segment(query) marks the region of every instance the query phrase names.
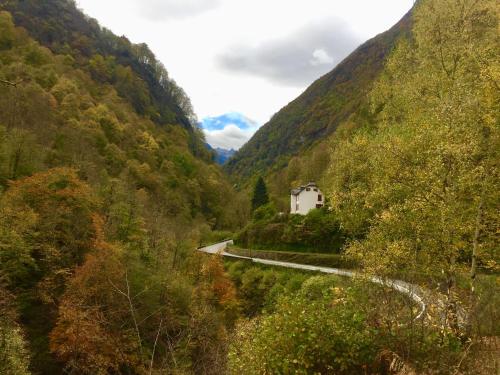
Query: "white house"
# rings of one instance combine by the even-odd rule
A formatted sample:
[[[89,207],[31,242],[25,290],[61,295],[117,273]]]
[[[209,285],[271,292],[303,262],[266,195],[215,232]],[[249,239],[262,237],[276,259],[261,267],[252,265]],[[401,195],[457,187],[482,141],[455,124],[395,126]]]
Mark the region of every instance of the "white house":
[[[298,214],[305,215],[309,213],[309,211],[315,208],[320,208],[324,206],[324,197],[322,193],[314,182],[310,182],[309,184],[300,187],[291,191],[291,214]]]

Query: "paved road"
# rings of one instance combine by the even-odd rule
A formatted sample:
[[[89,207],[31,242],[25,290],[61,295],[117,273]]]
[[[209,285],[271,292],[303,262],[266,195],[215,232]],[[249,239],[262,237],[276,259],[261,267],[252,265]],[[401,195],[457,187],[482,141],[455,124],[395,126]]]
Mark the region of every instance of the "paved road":
[[[257,263],[288,268],[291,268],[319,272],[349,277],[354,277],[361,274],[351,271],[334,268],[314,266],[302,264],[278,261],[234,255],[225,251],[228,244],[233,244],[232,240],[226,241],[198,249],[199,251],[210,254],[218,254],[227,257],[248,260]],[[427,307],[425,301],[427,294],[424,290],[417,286],[398,280],[383,279],[378,277],[369,277],[371,282],[389,287],[404,294],[413,300],[421,308],[415,319],[419,319],[423,317]]]

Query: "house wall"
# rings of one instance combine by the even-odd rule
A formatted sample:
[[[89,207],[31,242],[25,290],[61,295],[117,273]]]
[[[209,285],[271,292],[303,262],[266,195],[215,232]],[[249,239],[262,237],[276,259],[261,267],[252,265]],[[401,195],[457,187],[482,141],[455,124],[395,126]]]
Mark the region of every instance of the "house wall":
[[[291,196],[290,203],[291,201],[290,208],[290,212],[293,214],[297,213],[296,212],[296,204],[298,196],[292,195]]]
[[[304,215],[308,214],[310,210],[314,209],[319,204],[324,205],[324,197],[323,193],[318,189],[317,193],[312,187],[310,191],[304,190],[297,196],[292,195],[291,204],[291,213],[295,213]],[[295,211],[295,205],[298,200],[299,209]],[[317,199],[321,194],[321,201]]]

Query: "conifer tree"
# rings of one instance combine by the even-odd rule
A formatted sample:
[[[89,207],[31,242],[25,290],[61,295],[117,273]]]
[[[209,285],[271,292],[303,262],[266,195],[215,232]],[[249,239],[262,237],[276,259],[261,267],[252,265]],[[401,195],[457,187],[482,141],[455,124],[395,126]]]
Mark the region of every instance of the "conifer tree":
[[[268,203],[269,203],[269,199],[265,182],[263,178],[261,177],[260,176],[254,188],[254,191],[252,199],[252,209],[255,210],[260,207]]]

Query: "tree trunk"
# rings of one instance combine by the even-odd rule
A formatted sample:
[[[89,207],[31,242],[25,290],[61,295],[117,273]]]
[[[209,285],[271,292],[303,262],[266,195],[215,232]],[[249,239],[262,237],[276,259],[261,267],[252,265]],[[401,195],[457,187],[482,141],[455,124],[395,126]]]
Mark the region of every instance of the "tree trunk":
[[[446,324],[457,337],[460,333],[458,318],[458,307],[455,288],[456,288],[456,273],[455,266],[456,260],[454,255],[450,261],[450,268],[448,272],[447,279],[447,295],[446,318]]]
[[[483,212],[483,194],[480,199],[478,207],[477,212],[473,242],[471,261],[470,276],[470,296],[468,313],[467,320],[467,332],[470,337],[475,316],[476,295],[475,284],[477,272],[477,259],[478,255],[479,239],[481,228],[481,224]]]
[[[471,262],[470,277],[471,295],[475,295],[475,282],[477,270],[477,260],[479,241],[480,230],[482,217],[483,207],[483,196],[481,196],[477,212],[476,221],[475,231],[473,239],[472,257]]]

